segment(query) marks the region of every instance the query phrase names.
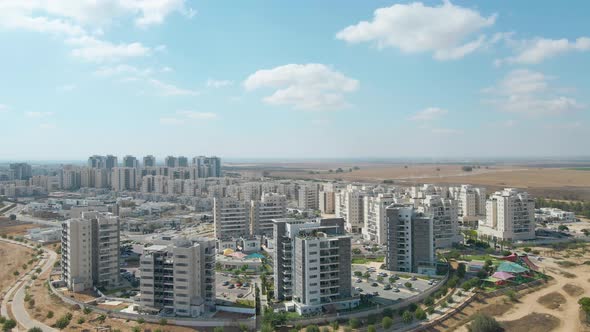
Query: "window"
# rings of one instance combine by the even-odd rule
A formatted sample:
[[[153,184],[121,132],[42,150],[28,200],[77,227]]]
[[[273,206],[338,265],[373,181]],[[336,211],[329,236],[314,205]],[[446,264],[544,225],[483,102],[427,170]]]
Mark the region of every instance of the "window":
[[[177,255],[176,257],[180,259],[185,259],[189,257],[185,255],[184,255]]]
[[[186,263],[177,263],[176,266],[185,267],[189,265]]]

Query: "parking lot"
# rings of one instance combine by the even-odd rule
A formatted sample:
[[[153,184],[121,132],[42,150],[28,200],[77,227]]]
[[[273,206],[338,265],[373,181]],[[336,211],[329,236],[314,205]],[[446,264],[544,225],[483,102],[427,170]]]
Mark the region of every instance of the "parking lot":
[[[222,273],[216,272],[216,292],[218,300],[225,300],[230,302],[234,302],[238,299],[242,298],[245,299],[254,300],[254,287],[251,279],[247,281],[248,285],[246,286],[236,287],[236,279],[231,277],[231,274],[226,273]],[[229,285],[234,285],[233,287]]]
[[[379,269],[375,269],[375,272],[369,272],[370,276],[369,278],[354,276],[354,272],[359,271],[364,275],[367,271],[368,266],[362,265],[353,265],[352,269],[353,275],[352,280],[352,284],[356,294],[377,294],[372,299],[374,302],[385,305],[391,304],[407,298],[421,293],[434,286],[434,281],[418,278],[412,279],[409,274],[399,273]],[[399,278],[390,284],[390,277],[397,275]],[[378,281],[379,273],[382,273],[384,279],[380,282]],[[411,289],[404,285],[408,282],[412,284]],[[391,289],[385,290],[386,285],[390,285]],[[362,291],[356,290],[360,288]]]

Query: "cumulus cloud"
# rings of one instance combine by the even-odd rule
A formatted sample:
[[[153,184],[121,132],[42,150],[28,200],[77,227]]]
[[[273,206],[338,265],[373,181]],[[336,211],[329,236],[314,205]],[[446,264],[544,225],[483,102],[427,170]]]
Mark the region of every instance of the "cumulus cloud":
[[[439,118],[445,115],[449,112],[447,110],[435,107],[430,107],[423,110],[417,112],[409,118],[411,119],[409,120],[420,121],[431,121]]]
[[[200,112],[189,110],[178,110],[175,117],[166,117],[160,118],[160,123],[167,125],[180,125],[188,123],[191,121],[199,120],[203,121],[217,119],[217,113],[207,112]]]
[[[233,85],[234,82],[230,80],[220,80],[208,79],[206,83],[207,88],[208,87],[219,88]]]
[[[546,60],[566,53],[576,51],[581,52],[590,51],[590,37],[580,37],[574,41],[570,41],[567,39],[555,39],[537,38],[529,40],[513,41],[511,43],[516,50],[516,55],[495,61],[497,65],[506,63],[513,64],[538,64]]]
[[[175,85],[168,83],[166,83],[156,79],[149,79],[148,82],[157,90],[160,95],[167,96],[194,96],[199,95],[199,91],[189,89],[181,88]]]
[[[529,114],[558,114],[583,108],[583,106],[578,101],[571,97],[559,94],[560,89],[550,86],[549,82],[551,78],[546,76],[542,73],[523,69],[518,69],[510,72],[499,82],[494,86],[484,89],[484,93],[492,97],[487,101],[502,111]]]
[[[151,51],[150,48],[144,46],[140,43],[136,42],[132,43],[128,43],[113,44],[113,43],[97,39],[91,36],[83,36],[69,39],[65,42],[74,46],[74,48],[71,53],[74,57],[78,57],[92,62],[114,61],[126,58],[140,57],[149,55]]]
[[[53,112],[48,112],[32,111],[28,111],[24,113],[26,117],[33,118],[41,118],[50,116],[54,114]]]
[[[406,53],[432,52],[434,57],[439,60],[449,60],[461,58],[483,47],[488,39],[482,35],[473,40],[473,36],[483,29],[494,25],[496,18],[495,14],[488,17],[482,16],[478,11],[454,5],[449,1],[444,1],[442,5],[430,7],[420,2],[416,2],[408,4],[397,4],[375,10],[373,19],[369,21],[363,21],[345,28],[336,34],[336,38],[351,43],[371,42],[379,48],[394,47]],[[490,42],[494,42],[493,38]]]
[[[300,110],[329,110],[347,107],[348,105],[344,98],[345,94],[358,90],[359,82],[323,64],[289,64],[269,69],[259,70],[249,76],[244,82],[244,87],[249,91],[264,88],[277,89],[272,95],[263,98],[264,102],[271,105],[288,105]]]

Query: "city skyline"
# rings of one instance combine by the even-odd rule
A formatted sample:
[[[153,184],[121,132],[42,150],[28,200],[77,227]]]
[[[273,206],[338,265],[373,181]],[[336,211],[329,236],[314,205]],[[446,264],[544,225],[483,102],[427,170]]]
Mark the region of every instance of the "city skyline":
[[[93,153],[140,157],[153,154],[160,164],[166,155],[218,155],[227,160],[249,158],[385,158],[562,157],[587,155],[584,143],[590,141],[590,134],[584,128],[590,118],[587,111],[590,83],[579,69],[587,66],[590,47],[589,24],[584,15],[590,5],[580,1],[569,7],[538,1],[511,3],[452,1],[397,2],[391,1],[350,2],[244,3],[166,0],[150,7],[143,1],[112,0],[101,2],[62,1],[52,7],[41,2],[8,2],[0,4],[0,39],[5,47],[0,63],[0,118],[4,124],[0,137],[3,147],[2,160],[84,160]],[[454,22],[438,30],[436,22]]]

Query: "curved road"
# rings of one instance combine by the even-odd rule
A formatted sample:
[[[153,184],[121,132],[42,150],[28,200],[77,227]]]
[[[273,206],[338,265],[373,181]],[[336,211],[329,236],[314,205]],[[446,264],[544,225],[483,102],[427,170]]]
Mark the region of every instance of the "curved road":
[[[12,303],[12,313],[19,326],[23,326],[25,330],[35,327],[41,328],[43,332],[58,332],[59,330],[52,328],[41,322],[32,319],[26,310],[24,301],[25,293],[25,286],[33,283],[31,276],[33,275],[36,268],[41,267],[42,271],[40,274],[46,273],[52,269],[54,264],[57,259],[57,254],[53,251],[44,249],[45,252],[44,257],[38,264],[16,281],[16,283],[7,291],[3,301],[2,302],[0,311],[2,316],[8,317],[8,304]],[[35,247],[22,243],[5,239],[0,239],[2,241],[13,244],[24,246],[32,249],[36,249]]]

